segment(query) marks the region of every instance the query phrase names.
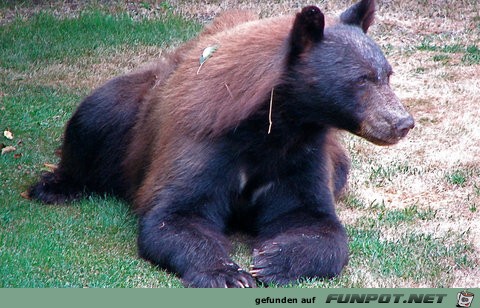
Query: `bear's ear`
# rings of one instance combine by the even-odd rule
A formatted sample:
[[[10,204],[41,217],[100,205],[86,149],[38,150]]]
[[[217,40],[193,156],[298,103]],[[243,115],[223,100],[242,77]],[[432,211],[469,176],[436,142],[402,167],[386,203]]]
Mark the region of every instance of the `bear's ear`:
[[[355,25],[361,27],[364,33],[366,33],[374,20],[375,10],[375,0],[362,0],[349,8],[341,14],[340,19],[343,23],[351,25]]]
[[[290,36],[290,59],[292,60],[296,58],[305,51],[309,49],[312,45],[322,40],[324,32],[325,23],[325,19],[324,15],[318,7],[314,6],[309,6],[302,9],[301,13],[297,13]]]

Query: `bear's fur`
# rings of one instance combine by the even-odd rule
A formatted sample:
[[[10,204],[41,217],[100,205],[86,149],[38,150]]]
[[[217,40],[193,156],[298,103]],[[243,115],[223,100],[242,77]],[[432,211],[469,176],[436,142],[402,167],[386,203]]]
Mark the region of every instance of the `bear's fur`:
[[[82,102],[66,126],[60,164],[53,173],[47,173],[28,191],[32,198],[48,203],[64,203],[91,192],[113,194],[132,202],[139,217],[138,247],[140,256],[179,275],[189,287],[254,287],[256,282],[285,284],[303,277],[332,277],[339,274],[348,261],[347,235],[335,212],[334,203],[341,193],[347,180],[349,161],[336,136],[336,130],[346,130],[381,145],[393,144],[405,136],[415,123],[390,89],[389,80],[392,70],[377,45],[365,34],[373,21],[375,6],[374,0],[361,0],[336,19],[327,20],[317,6],[305,7],[298,15],[260,19],[248,12],[231,12],[221,16],[198,36],[146,69],[113,79],[95,91]],[[249,271],[242,269],[230,259],[228,233],[242,230],[253,237],[253,262]],[[201,66],[199,59],[206,47],[216,47],[214,51]]]

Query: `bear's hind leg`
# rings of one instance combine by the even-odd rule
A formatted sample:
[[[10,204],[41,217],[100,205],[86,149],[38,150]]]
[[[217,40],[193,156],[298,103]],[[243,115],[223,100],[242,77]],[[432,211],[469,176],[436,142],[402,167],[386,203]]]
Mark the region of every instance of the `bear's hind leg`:
[[[263,227],[264,233],[260,235],[259,239],[254,247],[253,264],[250,273],[260,281],[267,284],[272,283],[280,285],[285,285],[300,278],[311,278],[316,277],[331,278],[339,274],[348,261],[347,237],[344,228],[335,216],[330,214],[314,214],[297,210],[278,218],[269,224]]]
[[[89,142],[82,132],[83,127],[77,112],[70,120],[66,128],[65,135],[61,150],[61,159],[57,168],[50,172],[44,172],[41,176],[40,180],[29,188],[28,193],[29,198],[40,201],[47,204],[64,204],[80,198],[87,189],[86,182],[89,177],[89,173],[91,162],[97,159],[94,152],[93,147],[88,145]]]
[[[83,187],[67,176],[59,169],[58,169],[53,172],[46,172],[42,174],[40,181],[33,185],[28,190],[28,197],[42,202],[48,204],[64,204],[80,198],[83,192]]]
[[[164,208],[158,207],[153,209],[140,219],[138,244],[140,256],[145,259],[168,270],[179,274],[185,285],[191,287],[238,288],[255,287],[255,282],[252,276],[232,261],[229,256],[229,242],[223,233],[217,228],[215,223],[206,219],[189,215],[188,217],[182,215],[166,213]]]

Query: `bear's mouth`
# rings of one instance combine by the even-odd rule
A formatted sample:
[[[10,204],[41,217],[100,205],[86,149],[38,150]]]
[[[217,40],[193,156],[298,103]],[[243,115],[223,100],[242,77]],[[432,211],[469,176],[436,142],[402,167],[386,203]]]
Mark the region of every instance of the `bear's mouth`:
[[[414,128],[415,124],[412,116],[408,115],[407,117],[398,120],[394,122],[392,121],[379,121],[363,122],[359,131],[355,133],[357,135],[377,145],[382,146],[388,146],[393,145],[397,143],[401,140],[406,137],[410,130]]]
[[[389,146],[397,144],[402,138],[392,139],[394,138],[386,139],[381,139],[377,137],[373,136],[369,136],[358,134],[357,135],[371,142],[376,145],[381,146]]]

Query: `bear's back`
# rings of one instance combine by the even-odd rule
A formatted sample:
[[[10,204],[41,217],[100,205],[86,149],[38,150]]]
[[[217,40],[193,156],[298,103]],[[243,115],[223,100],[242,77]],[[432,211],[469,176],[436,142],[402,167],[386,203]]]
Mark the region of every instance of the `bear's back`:
[[[245,119],[259,108],[261,104],[267,100],[273,88],[280,82],[285,65],[285,60],[288,47],[287,37],[293,20],[291,16],[249,21],[210,35],[201,36],[186,52],[182,57],[182,61],[166,83],[164,87],[157,90],[154,95],[156,100],[156,112],[160,118],[168,114],[167,120],[161,129],[171,129],[198,138],[217,136]],[[209,58],[201,65],[199,59],[205,49],[210,47],[214,49]]]

